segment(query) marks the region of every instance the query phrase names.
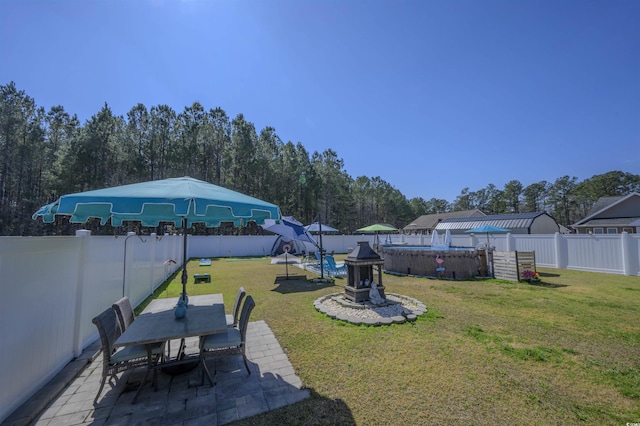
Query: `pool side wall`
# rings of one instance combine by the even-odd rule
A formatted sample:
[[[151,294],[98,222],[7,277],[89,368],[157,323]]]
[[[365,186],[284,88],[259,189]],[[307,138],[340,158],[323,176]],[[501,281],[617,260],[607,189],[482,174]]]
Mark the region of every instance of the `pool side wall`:
[[[478,251],[474,250],[461,250],[457,251],[445,250],[435,251],[406,248],[382,246],[381,253],[384,259],[384,271],[389,272],[416,276],[439,277],[453,279],[467,279],[481,275],[480,260]],[[440,265],[435,261],[438,255],[443,261]],[[436,271],[437,267],[444,267],[444,271]]]

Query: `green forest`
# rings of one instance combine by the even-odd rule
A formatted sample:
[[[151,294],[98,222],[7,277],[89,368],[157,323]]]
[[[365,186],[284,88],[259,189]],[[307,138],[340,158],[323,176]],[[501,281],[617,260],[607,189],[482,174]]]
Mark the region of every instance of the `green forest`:
[[[0,168],[0,235],[70,235],[79,227],[61,220],[51,225],[30,217],[37,209],[64,194],[171,177],[190,176],[253,196],[278,205],[284,215],[290,215],[307,224],[320,212],[322,221],[347,233],[373,223],[387,223],[402,229],[419,215],[477,208],[487,214],[547,211],[562,225],[570,225],[585,216],[599,197],[623,195],[640,190],[640,176],[620,171],[613,171],[580,181],[576,177],[560,176],[554,182],[542,181],[525,186],[515,178],[500,188],[492,184],[480,189],[462,188],[455,200],[407,198],[391,184],[378,176],[349,176],[338,152],[331,149],[309,153],[301,142],[282,141],[272,126],[259,130],[241,113],[231,119],[221,107],[207,109],[197,101],[179,112],[166,105],[147,106],[136,104],[123,116],[115,115],[107,103],[84,123],[62,106],[54,106],[47,111],[36,104],[34,99],[11,82],[0,87],[0,149],[2,161]],[[166,232],[162,230],[137,229],[135,224],[127,224],[126,229],[102,227],[96,222],[83,225],[98,234],[119,234],[132,230],[140,232]],[[200,233],[248,234],[260,232],[261,228],[249,226],[242,228],[196,229]]]

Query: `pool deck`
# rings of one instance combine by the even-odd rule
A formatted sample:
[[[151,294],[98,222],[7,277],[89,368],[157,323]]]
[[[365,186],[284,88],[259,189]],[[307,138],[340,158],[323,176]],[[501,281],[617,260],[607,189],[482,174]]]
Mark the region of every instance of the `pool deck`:
[[[120,374],[117,384],[113,387],[107,383],[96,404],[92,403],[101,382],[102,360],[99,342],[94,343],[85,349],[82,355],[71,362],[53,379],[2,423],[3,426],[34,425],[126,425],[137,424],[197,425],[222,425],[292,404],[309,397],[310,392],[302,387],[302,383],[268,325],[263,321],[249,322],[247,333],[247,344],[246,353],[251,374],[247,375],[241,356],[220,357],[207,360],[212,375],[215,367],[215,386],[200,385],[200,369],[179,375],[158,374],[158,391],[154,392],[152,384],[145,385],[135,404],[130,404],[144,371]],[[187,353],[197,353],[197,338],[187,339]]]

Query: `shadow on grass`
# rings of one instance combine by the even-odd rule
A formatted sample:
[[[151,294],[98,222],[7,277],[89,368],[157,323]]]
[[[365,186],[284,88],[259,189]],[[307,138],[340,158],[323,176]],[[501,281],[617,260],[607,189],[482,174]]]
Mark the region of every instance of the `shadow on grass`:
[[[561,284],[548,283],[543,281],[539,281],[537,282],[533,282],[527,283],[533,286],[548,288],[557,288],[566,287],[569,285]]]
[[[347,426],[356,425],[355,419],[346,403],[340,399],[331,399],[320,395],[310,388],[310,397],[300,402],[277,409],[245,419],[231,423],[235,426],[249,425],[254,426],[265,426],[290,424],[301,425],[340,425]]]
[[[280,292],[278,293],[284,294],[300,292],[308,292],[334,286],[334,283],[330,282],[321,282],[315,283],[307,280],[306,276],[294,275],[289,275],[288,278],[285,276],[278,276],[273,283],[278,286],[271,291]]]
[[[560,274],[544,272],[538,272],[541,278],[542,277],[560,277]]]

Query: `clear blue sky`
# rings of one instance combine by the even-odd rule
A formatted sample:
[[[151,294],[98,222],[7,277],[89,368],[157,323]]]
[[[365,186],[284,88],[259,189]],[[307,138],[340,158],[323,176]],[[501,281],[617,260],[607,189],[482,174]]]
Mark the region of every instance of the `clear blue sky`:
[[[409,197],[442,198],[452,202],[465,186],[477,191],[492,183],[499,188],[514,178],[526,185],[567,175],[583,179],[615,169],[640,175],[640,1],[538,0],[293,1],[159,0],[124,1],[6,0],[0,2],[0,85],[12,81],[45,108],[60,104],[84,123],[107,102],[115,114],[124,115],[139,102],[149,107],[166,103],[179,112],[197,100],[207,109],[221,107],[232,118],[241,113],[259,130],[272,125],[283,141],[301,142],[310,153],[331,148],[343,159],[349,176],[379,176]]]

